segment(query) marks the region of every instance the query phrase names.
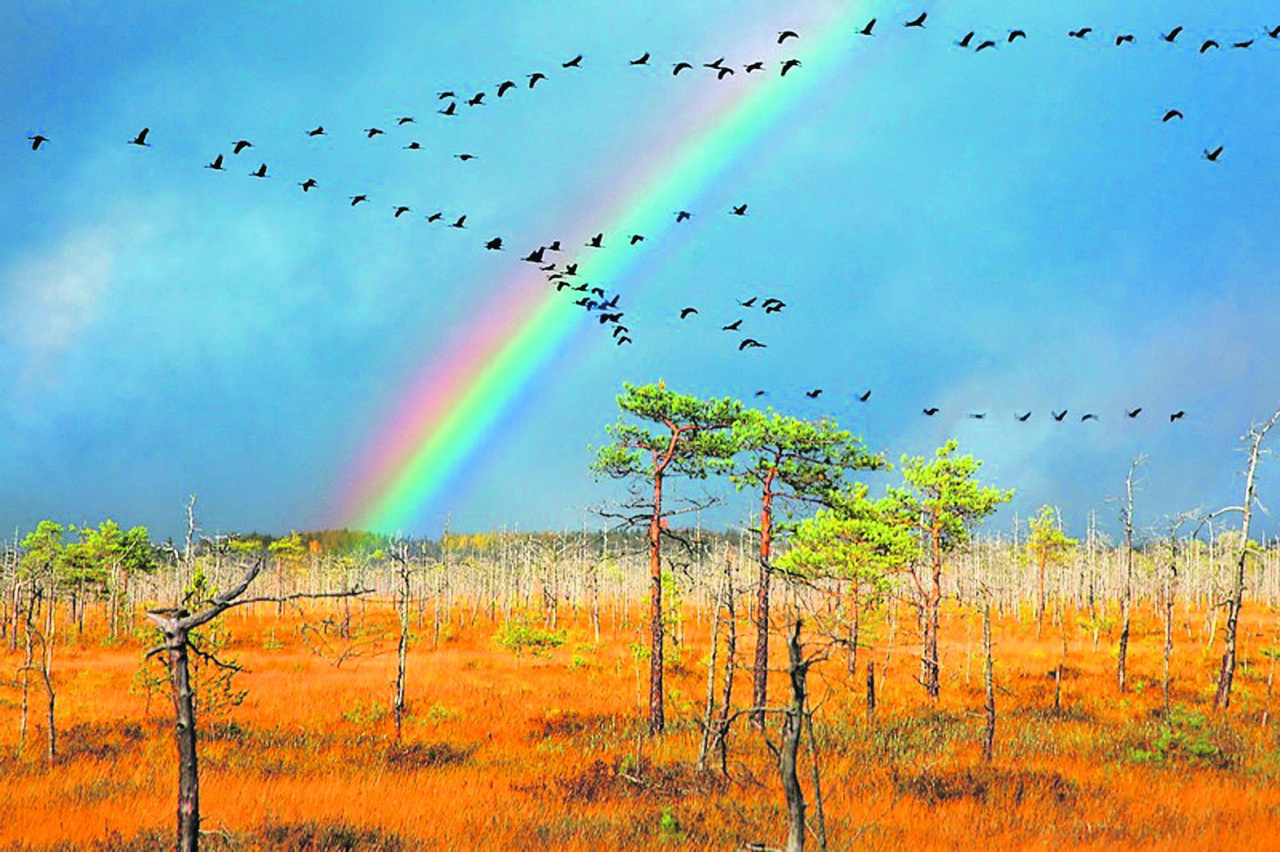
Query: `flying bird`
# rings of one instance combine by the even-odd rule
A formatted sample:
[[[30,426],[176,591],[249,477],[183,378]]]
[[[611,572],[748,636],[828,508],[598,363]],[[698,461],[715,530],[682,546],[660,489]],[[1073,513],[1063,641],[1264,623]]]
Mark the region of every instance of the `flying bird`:
[[[979,44],[975,50],[975,53],[980,52],[985,49],[992,48],[996,47],[996,42],[992,40],[985,40]]]
[[[765,301],[762,305],[766,314],[780,312],[787,305],[781,300],[772,298]]]
[[[1185,415],[1185,411],[1180,410],[1176,412],[1169,415],[1170,422],[1182,419]]]
[[[1270,38],[1275,39],[1280,38],[1280,26],[1277,26],[1269,30],[1267,30],[1267,34]]]
[[[620,324],[618,324],[613,327],[612,334],[615,339],[621,334],[629,333],[629,328]]]
[[[872,392],[869,388],[866,392],[856,397],[859,402],[868,402]]]
[[[618,337],[616,341],[618,346],[632,343],[632,340],[629,336],[623,335]]]
[[[317,186],[316,180],[312,178],[308,178],[307,180],[298,184],[302,189],[302,191],[307,192],[311,189]]]
[[[722,327],[721,331],[735,331],[739,330],[742,323],[742,319],[740,318],[729,324]]]
[[[811,399],[816,399],[823,393],[823,389],[819,388],[811,390],[805,392],[806,396]]]
[[[630,245],[634,245],[645,240],[644,236],[640,234],[634,234],[630,236],[629,241]]]
[[[38,150],[41,145],[45,142],[50,141],[49,138],[39,134],[32,135],[26,138],[32,142],[31,149],[32,151]]]
[[[506,93],[506,92],[514,88],[516,84],[510,80],[506,80],[499,84],[497,91],[497,97],[502,98]]]
[[[650,58],[650,53],[646,51],[643,55],[635,59],[629,61],[629,64],[634,66],[647,65]]]
[[[1068,36],[1074,38],[1083,39],[1092,31],[1092,27],[1085,27],[1077,30],[1069,31]]]
[[[541,246],[529,253],[529,255],[523,258],[523,260],[539,264],[543,262],[543,256],[546,248]]]
[[[459,159],[464,162],[477,158],[475,155],[468,153],[461,153],[453,155],[455,158]]]
[[[526,76],[529,76],[529,88],[532,90],[538,81],[546,79],[546,75],[541,72],[535,72]]]
[[[250,175],[259,178],[267,178],[267,165],[264,163],[258,167],[258,169],[250,173]]]
[[[501,237],[495,237],[485,243],[485,248],[488,250],[501,250],[502,248],[503,241]]]
[[[132,144],[145,147],[149,147],[149,143],[147,143],[146,139],[149,132],[149,127],[145,127],[129,142]]]
[[[720,57],[712,62],[703,64],[703,67],[714,70],[719,70],[722,68],[725,61],[725,57]]]
[[[1140,414],[1143,409],[1140,407],[1132,410],[1126,410],[1126,414],[1130,419],[1134,419]]]
[[[485,94],[484,92],[478,92],[467,100],[467,104],[473,107],[483,105],[483,101]]]
[[[755,61],[744,66],[744,70],[747,74],[764,70],[764,61]]]
[[[738,345],[738,350],[741,351],[747,348],[766,348],[766,345],[752,338],[746,338]]]
[[[734,207],[730,211],[733,215],[744,216],[746,215],[748,204],[742,204],[742,205]]]
[[[1204,54],[1207,50],[1220,48],[1220,44],[1211,38],[1202,43],[1199,49],[1199,54]]]
[[[1220,145],[1215,149],[1212,152],[1207,149],[1205,149],[1203,154],[1204,158],[1212,162],[1217,162],[1223,150],[1223,146]]]
[[[1116,37],[1115,41],[1116,47],[1126,43],[1132,43],[1136,40],[1133,34],[1124,34]]]
[[[362,202],[368,202],[368,196],[364,194],[359,194],[350,197],[350,206],[353,207]]]
[[[455,222],[450,225],[450,227],[456,228],[460,229],[465,228],[465,221],[467,217],[465,214],[458,218]]]
[[[602,248],[603,233],[599,233],[591,238],[585,245],[595,248]]]
[[[437,96],[440,100],[453,98],[457,97],[455,91],[440,91]]]
[[[971,419],[980,420],[985,419],[986,415],[985,412],[978,412],[974,413],[970,413],[966,416]]]
[[[1255,40],[1253,39],[1249,39],[1247,40],[1233,43],[1231,47],[1238,49],[1246,49],[1252,46]]]
[[[725,66],[718,69],[717,72],[717,80],[723,80],[727,76],[731,76],[736,72],[730,67]]]
[[[876,23],[877,18],[873,18],[856,34],[867,36],[873,36],[873,29]]]
[[[412,123],[416,123],[414,117],[410,116],[402,116],[397,119],[397,126],[402,126],[406,124]]]
[[[583,57],[583,55],[579,54],[569,61],[562,63],[562,67],[567,68],[580,68]]]
[[[1024,414],[1019,415],[1015,413],[1015,419],[1021,422],[1027,422],[1031,416],[1033,412],[1029,411]]]
[[[1008,43],[1013,43],[1018,38],[1026,39],[1027,36],[1024,30],[1018,29],[1010,31],[1007,39]]]
[[[600,324],[613,323],[618,323],[623,316],[622,312],[618,312],[614,313],[601,313],[598,318]]]
[[[411,208],[404,205],[400,205],[393,208],[394,210],[394,218],[399,218],[405,213],[410,212]]]
[[[1162,122],[1167,122],[1175,118],[1180,119],[1184,118],[1183,112],[1175,108],[1167,111],[1162,118]]]
[[[425,217],[427,222],[435,222],[441,220],[443,215],[442,212],[438,211]]]
[[[937,414],[941,410],[936,407],[932,407],[928,408],[922,409],[922,413],[927,416],[933,416]]]
[[[565,268],[565,276],[575,276],[577,273],[578,265],[576,262],[571,264],[567,264]]]
[[[688,220],[693,215],[687,211],[682,210],[675,213],[676,221],[678,223]]]
[[[918,17],[905,23],[904,26],[909,27],[924,28],[924,24],[928,14],[927,12],[921,12]]]
[[[672,73],[674,77],[679,74],[682,70],[691,69],[693,68],[692,64],[686,61],[682,61],[674,64]]]
[[[224,159],[222,154],[218,154],[213,161],[204,167],[207,168],[220,171],[224,170],[223,165],[223,161]]]
[[[1099,418],[1097,414],[1091,413],[1085,413],[1081,418],[1081,422],[1092,420],[1098,420]]]
[[[456,109],[457,101],[451,101],[447,106],[447,107],[441,110],[437,110],[438,113],[448,116],[456,116]]]
[[[680,310],[680,320],[686,319],[689,315],[698,313],[697,307],[685,307]]]
[[[315,137],[319,136],[326,135],[326,133],[322,125],[317,127],[307,132],[308,137]]]
[[[793,58],[787,60],[783,63],[780,76],[785,76],[787,72],[793,68],[801,66],[800,60]]]
[[[777,42],[778,44],[782,44],[789,38],[799,38],[798,33],[791,30],[784,30],[779,32]]]
[[[767,391],[763,389],[759,389],[754,392],[753,396],[757,398],[767,395]]]
[[[758,297],[754,296],[744,301],[739,300],[738,303],[740,306],[749,308],[754,306],[756,302]]]
[[[1068,413],[1066,409],[1061,412],[1051,411],[1052,416],[1054,420],[1059,422],[1063,421],[1067,413]]]
[[[404,149],[409,150],[421,150],[422,148],[420,143],[416,141],[411,141],[408,145],[404,146]]]
[[[376,127],[370,127],[370,128],[363,129],[367,136],[367,138],[371,139],[378,135],[383,135],[384,131]]]
[[[954,44],[963,48],[968,48],[976,33],[974,31],[970,31],[958,41]]]
[[[552,242],[545,248],[550,251],[555,251],[557,252],[561,250],[560,240],[557,239]]]
[[[1183,26],[1180,25],[1175,27],[1169,32],[1161,36],[1167,43],[1174,43],[1178,36],[1183,31]]]

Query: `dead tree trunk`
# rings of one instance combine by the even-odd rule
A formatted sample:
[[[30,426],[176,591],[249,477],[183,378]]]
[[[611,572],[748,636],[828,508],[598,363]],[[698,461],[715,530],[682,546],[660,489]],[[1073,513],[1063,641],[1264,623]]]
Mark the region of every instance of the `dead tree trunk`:
[[[805,660],[799,637],[803,621],[797,619],[787,642],[789,662],[788,670],[792,693],[790,706],[784,711],[781,744],[774,749],[788,810],[789,825],[785,852],[803,852],[806,832],[806,805],[798,777],[797,760],[804,724],[807,695],[807,671],[816,659]]]
[[[993,666],[990,600],[989,595],[984,602],[982,637],[984,656],[985,720],[983,740],[983,760],[989,764],[993,758],[994,740],[996,724],[996,715]]]
[[[1143,457],[1139,456],[1133,460],[1126,478],[1126,506],[1122,513],[1125,530],[1125,575],[1121,601],[1121,631],[1119,641],[1117,663],[1117,679],[1118,691],[1123,694],[1126,690],[1126,673],[1127,651],[1131,628],[1132,586],[1133,582],[1133,479],[1136,468],[1143,462]]]

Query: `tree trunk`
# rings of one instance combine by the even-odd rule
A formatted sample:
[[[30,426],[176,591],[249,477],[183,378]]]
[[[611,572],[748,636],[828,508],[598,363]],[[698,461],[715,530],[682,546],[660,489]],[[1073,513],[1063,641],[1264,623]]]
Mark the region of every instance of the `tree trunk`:
[[[983,614],[984,685],[985,689],[985,723],[983,741],[983,760],[988,763],[992,762],[996,721],[996,712],[995,701],[990,603],[989,599],[984,603]]]
[[[753,711],[750,715],[751,725],[757,729],[763,729],[765,725],[764,709],[767,704],[767,680],[768,662],[770,566],[772,535],[772,494],[771,489],[774,473],[772,468],[764,480],[761,515],[761,531],[758,584],[755,619],[756,623],[756,642],[753,679]]]
[[[167,655],[176,720],[175,735],[179,759],[179,780],[177,846],[178,852],[195,852],[199,845],[200,820],[199,807],[199,779],[194,698],[190,677],[188,652],[189,634],[175,620],[169,620],[174,631],[166,636]]]
[[[650,575],[650,616],[651,640],[649,701],[650,719],[650,733],[654,735],[661,734],[665,729],[663,676],[664,662],[664,631],[662,607],[661,564],[661,513],[663,476],[659,474],[654,477],[654,492],[653,513],[649,527]]]
[[[789,673],[792,690],[792,700],[784,715],[781,744],[777,752],[778,765],[788,811],[789,825],[785,852],[803,852],[805,837],[805,819],[806,805],[797,772],[797,757],[804,725],[804,711],[807,695],[806,677],[809,664],[803,660],[802,649],[799,640],[801,621],[797,619],[794,630],[788,638]]]

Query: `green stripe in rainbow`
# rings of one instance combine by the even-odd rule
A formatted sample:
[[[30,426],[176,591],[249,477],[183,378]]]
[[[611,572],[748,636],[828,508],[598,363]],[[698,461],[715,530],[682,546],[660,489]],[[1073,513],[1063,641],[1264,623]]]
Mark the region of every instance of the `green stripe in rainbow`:
[[[553,289],[533,267],[524,263],[516,276],[494,289],[504,295],[490,303],[499,306],[458,340],[444,359],[427,364],[410,385],[404,400],[358,462],[353,488],[343,497],[342,524],[375,532],[406,533],[422,521],[422,514],[472,458],[519,395],[583,324],[583,311]],[[675,144],[628,168],[629,177],[611,199],[586,212],[578,222],[561,229],[566,233],[646,233],[654,243],[673,225],[672,211],[685,208],[807,92],[839,65],[850,49],[852,18],[848,10],[809,30],[797,52],[804,64],[783,78],[774,69],[742,86],[706,85],[706,96],[672,125],[681,133]],[[618,281],[637,263],[638,252],[604,251],[580,258],[579,276],[613,293]]]

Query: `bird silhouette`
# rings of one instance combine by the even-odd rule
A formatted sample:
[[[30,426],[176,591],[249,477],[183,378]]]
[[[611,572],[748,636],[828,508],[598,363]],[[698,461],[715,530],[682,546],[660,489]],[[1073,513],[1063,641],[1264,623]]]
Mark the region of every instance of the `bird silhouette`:
[[[253,147],[252,143],[247,140],[241,139],[233,143],[233,154],[237,155],[247,148]]]
[[[1276,39],[1280,38],[1280,26],[1277,26],[1267,31],[1267,35],[1271,38]]]
[[[150,147],[149,143],[146,141],[149,131],[149,127],[144,127],[130,142],[130,144],[146,147]]]
[[[618,323],[624,314],[621,312],[615,312],[613,313],[601,313],[598,318],[600,324],[613,323]]]
[[[1133,420],[1135,418],[1144,410],[1140,407],[1132,410],[1126,410],[1126,416]]]
[[[326,135],[326,133],[323,126],[317,126],[317,127],[307,132],[308,137],[315,137],[319,136]]]
[[[422,148],[420,143],[416,141],[411,141],[408,145],[404,146],[404,149],[409,150],[421,150]]]
[[[968,48],[970,45],[976,33],[974,31],[970,31],[958,41],[954,44],[963,48]]]
[[[442,91],[438,92],[437,96],[439,100],[449,99],[458,97],[454,91]]]
[[[1203,54],[1210,49],[1216,49],[1220,48],[1220,44],[1213,39],[1205,40],[1200,47],[1198,53]]]
[[[693,68],[692,64],[686,61],[682,61],[674,64],[672,73],[674,77],[679,74],[682,70],[691,69]]]
[[[1175,118],[1180,119],[1184,118],[1183,112],[1175,108],[1167,111],[1162,118],[1162,122],[1167,122]]]
[[[311,189],[317,186],[316,180],[312,178],[308,178],[307,180],[298,184],[302,189],[303,192],[307,192]]]
[[[1027,35],[1024,30],[1018,29],[1010,31],[1007,40],[1009,44],[1013,43],[1018,38],[1026,39]]]
[[[568,61],[561,64],[563,68],[580,68],[584,56],[580,54]]]
[[[1085,413],[1081,418],[1081,422],[1092,420],[1098,420],[1099,418],[1097,414],[1091,413]]]
[[[941,410],[936,407],[932,407],[928,408],[922,409],[922,413],[927,416],[933,416],[937,414]]]
[[[1015,413],[1015,419],[1021,422],[1027,422],[1031,416],[1033,412],[1029,411],[1024,414],[1019,415]]]
[[[816,399],[823,393],[823,389],[819,388],[807,391],[806,390],[805,394],[808,398],[812,399]]]
[[[647,65],[650,58],[650,52],[646,52],[638,58],[629,61],[629,64],[634,66]]]
[[[1183,26],[1180,25],[1175,27],[1169,32],[1161,36],[1163,40],[1169,43],[1174,43],[1178,36],[1183,31]]]
[[[410,212],[411,208],[404,205],[400,205],[393,208],[394,210],[394,218],[399,218],[405,213]]]
[[[686,319],[689,315],[698,313],[697,307],[685,307],[680,310],[680,320]]]
[[[379,135],[384,135],[384,131],[379,128],[375,127],[365,128],[364,131],[362,131],[366,133],[367,138],[371,139]]]
[[[865,393],[861,394],[856,397],[859,402],[868,402],[872,392],[869,388]]]
[[[1083,39],[1092,31],[1092,27],[1085,27],[1080,29],[1068,32],[1068,35],[1074,38]]]
[[[437,111],[439,113],[446,116],[456,116],[456,109],[457,101],[451,101],[445,108]]]
[[[720,57],[712,62],[704,63],[702,67],[718,71],[722,68],[725,61],[725,57]]]
[[[784,61],[781,71],[781,76],[785,76],[787,72],[793,68],[802,66],[799,59],[792,58]]]
[[[633,342],[629,336],[624,335],[617,338],[616,342],[618,346],[625,344],[629,344]]]
[[[685,221],[691,218],[692,214],[687,211],[682,210],[675,213],[677,223]]]
[[[477,156],[469,153],[461,153],[453,155],[456,158],[464,162],[466,162],[477,158]]]
[[[585,245],[589,247],[598,248],[602,248],[603,233],[599,233],[591,238]]]
[[[224,159],[222,154],[218,154],[213,161],[204,167],[207,168],[220,171],[224,170],[223,165],[223,161]]]
[[[1246,49],[1252,46],[1255,40],[1253,39],[1249,39],[1247,40],[1233,43],[1232,47],[1236,49]]]
[[[748,205],[743,203],[742,205],[738,206],[732,208],[730,212],[734,215],[745,216],[747,211]]]
[[[523,260],[539,264],[543,262],[543,256],[545,251],[545,247],[538,247],[538,248],[530,252],[530,254],[523,258]]]
[[[618,324],[613,327],[612,334],[615,339],[621,334],[629,333],[629,328],[620,324]]]
[[[1068,412],[1066,409],[1061,412],[1052,411],[1052,416],[1054,420],[1059,422],[1063,421],[1065,417]]]
[[[904,26],[909,27],[923,28],[928,14],[927,12],[922,12],[916,18],[905,23]]]
[[[546,75],[540,72],[535,72],[526,76],[529,78],[529,88],[532,90],[538,81],[546,79]]]
[[[38,150],[43,143],[50,141],[49,138],[40,134],[35,134],[26,138],[32,142],[31,149],[32,151]]]
[[[506,80],[499,84],[496,94],[499,98],[503,97],[510,90],[515,88],[516,84],[510,80]]]
[[[759,71],[763,71],[765,66],[763,61],[754,61],[744,66],[744,71],[748,74]]]
[[[1204,158],[1212,162],[1217,162],[1223,151],[1223,146],[1220,145],[1212,151],[1205,149],[1203,153]]]
[[[767,391],[763,389],[758,389],[754,392],[753,396],[757,398],[767,395]]]
[[[754,306],[756,302],[758,297],[754,296],[744,301],[740,300],[737,302],[740,306],[749,308]]]
[[[1116,37],[1115,42],[1116,47],[1126,43],[1132,43],[1136,40],[1133,34],[1124,34]]]
[[[556,239],[546,246],[546,249],[550,251],[555,251],[557,252],[561,250],[560,240]]]
[[[865,36],[873,36],[873,29],[876,23],[877,18],[872,18],[857,34]]]
[[[485,248],[488,250],[501,250],[503,245],[503,241],[501,237],[495,237],[485,243]]]
[[[254,171],[249,175],[259,178],[267,178],[267,166],[264,162]]]
[[[732,67],[722,67],[717,70],[717,80],[723,80],[727,76],[731,76],[735,73]]]
[[[1185,411],[1180,410],[1169,415],[1170,422],[1182,419],[1185,415]]]
[[[766,348],[766,345],[752,338],[746,338],[739,343],[738,350],[741,351],[747,348]]]
[[[739,330],[742,323],[742,319],[740,318],[729,324],[722,327],[721,331],[735,331]]]
[[[634,245],[645,240],[645,236],[638,234],[634,234],[629,237],[629,244],[634,246]]]
[[[455,222],[450,225],[450,227],[456,228],[460,229],[465,228],[465,221],[467,217],[465,214],[458,218]]]
[[[783,301],[775,298],[770,298],[763,303],[762,306],[766,314],[779,312],[787,306]]]
[[[485,92],[478,92],[467,100],[467,104],[473,107],[483,105],[483,101],[485,96]]]
[[[779,32],[777,42],[778,44],[782,44],[789,38],[799,38],[798,33],[791,30],[784,30]]]
[[[425,217],[427,222],[435,222],[441,220],[443,216],[442,212],[438,211]]]
[[[412,123],[416,123],[415,118],[411,116],[402,116],[397,119],[397,126],[401,126]]]
[[[996,42],[992,40],[985,40],[979,44],[975,50],[975,52],[981,52],[982,50],[996,47]]]
[[[567,264],[565,268],[565,275],[570,276],[576,276],[578,268],[578,264],[576,262],[571,264]]]
[[[971,419],[980,420],[985,419],[986,415],[985,412],[972,412],[966,415]]]
[[[350,197],[350,206],[353,207],[362,202],[368,202],[368,196],[364,194],[359,194]]]
[[[553,262],[547,265],[539,267],[540,270],[546,272],[550,272],[556,269],[556,264]],[[548,276],[548,280],[554,280],[559,274],[557,273],[556,275]]]

